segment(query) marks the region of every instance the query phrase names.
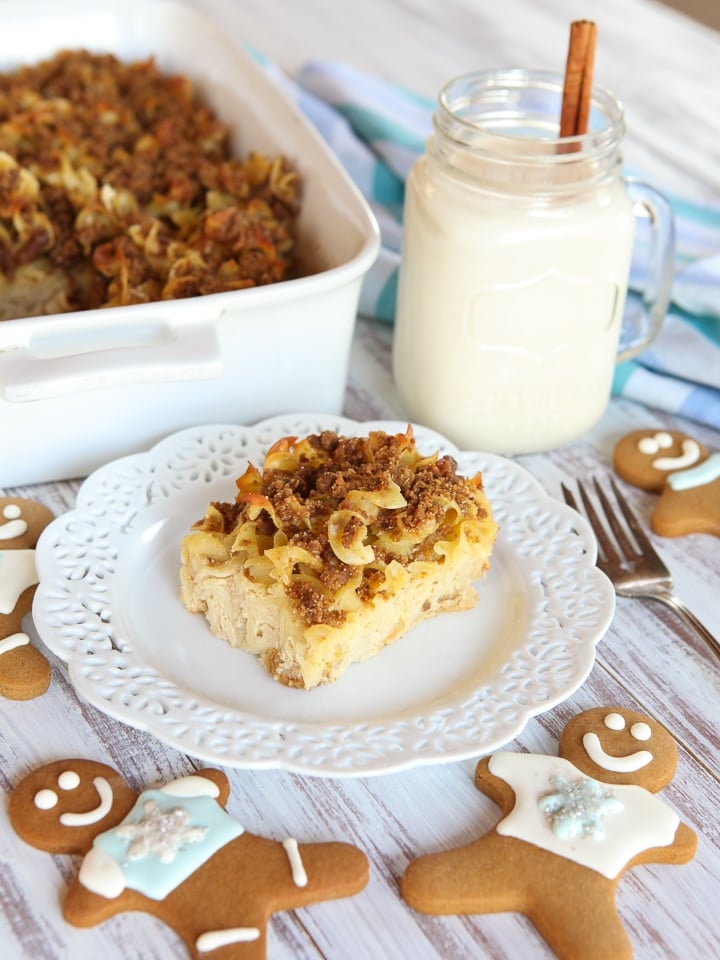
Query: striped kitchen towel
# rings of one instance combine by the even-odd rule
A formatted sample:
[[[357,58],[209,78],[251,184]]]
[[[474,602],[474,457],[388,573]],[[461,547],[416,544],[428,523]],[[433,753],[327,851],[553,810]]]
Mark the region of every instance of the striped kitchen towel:
[[[321,133],[373,208],[383,236],[380,255],[363,286],[360,313],[387,322],[393,321],[402,229],[402,209],[405,179],[414,160],[423,152],[430,130],[435,102],[343,63],[315,62],[305,65],[292,80],[261,57],[264,67],[273,75]],[[637,358],[617,365],[613,393],[720,429],[720,205],[698,204],[666,194],[675,213],[677,238],[676,268],[671,309],[655,342]]]

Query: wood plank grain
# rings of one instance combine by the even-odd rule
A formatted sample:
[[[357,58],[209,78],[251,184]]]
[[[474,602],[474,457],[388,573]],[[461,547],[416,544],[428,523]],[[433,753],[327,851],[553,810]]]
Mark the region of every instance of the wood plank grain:
[[[473,957],[545,960],[552,954],[525,919],[509,914],[487,917],[426,917],[412,911],[398,896],[398,883],[407,864],[419,854],[464,843],[491,827],[498,809],[473,786],[474,759],[369,778],[316,778],[275,771],[227,770],[233,788],[228,808],[249,830],[278,838],[345,839],[365,849],[372,863],[370,884],[359,896],[280,915],[271,922],[269,960],[377,960],[380,956],[414,960],[462,960]],[[640,960],[720,955],[715,892],[720,888],[720,828],[716,814],[720,760],[718,736],[718,666],[669,614],[639,601],[619,601],[612,626],[598,647],[596,664],[583,687],[563,703],[533,719],[507,749],[554,753],[562,726],[575,712],[601,703],[635,707],[664,722],[681,745],[679,768],[664,797],[701,836],[697,857],[685,867],[641,866],[629,872],[618,887],[618,907]],[[451,75],[488,67],[519,65],[561,70],[569,22],[588,13],[580,0],[516,0],[511,4],[480,4],[471,0],[367,0],[351,6],[327,1],[195,0],[224,21],[232,35],[255,46],[291,73],[312,58],[341,60],[378,73],[432,98]],[[664,188],[715,202],[720,194],[720,119],[715,98],[720,82],[720,36],[649,0],[597,0],[591,12],[599,27],[596,78],[624,100],[627,118],[625,162]],[[28,847],[11,832],[4,809],[0,814],[0,934],[3,960],[91,960],[174,960],[183,954],[178,938],[158,922],[139,915],[119,917],[91,930],[75,930],[64,923],[59,907],[67,884],[78,868],[76,858],[45,855]],[[53,680],[45,697],[23,703],[0,701],[0,785],[5,796],[26,771],[54,757],[88,756],[114,765],[137,790],[195,770],[199,762],[83,703],[54,657]],[[632,428],[679,426],[718,450],[719,433],[626,401],[613,401],[599,426],[570,447],[518,460],[557,498],[561,480],[609,470],[614,440]],[[404,419],[391,374],[392,328],[360,318],[353,343],[345,412],[356,419]],[[715,537],[654,539],[674,574],[678,591],[710,628],[720,634],[720,551]],[[12,490],[41,500],[59,513],[73,506],[79,480]],[[629,490],[632,504],[647,521],[653,497]]]

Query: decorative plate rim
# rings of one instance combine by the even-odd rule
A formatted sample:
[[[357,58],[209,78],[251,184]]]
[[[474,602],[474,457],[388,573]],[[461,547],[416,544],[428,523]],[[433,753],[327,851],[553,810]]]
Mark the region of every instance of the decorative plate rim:
[[[595,647],[611,623],[616,599],[611,583],[596,566],[596,540],[585,520],[559,500],[553,499],[522,465],[500,456],[459,450],[439,433],[413,424],[418,446],[454,455],[462,469],[482,469],[485,486],[501,527],[499,539],[527,578],[530,611],[527,635],[489,679],[460,702],[412,714],[381,715],[367,720],[329,723],[268,718],[219,703],[173,680],[145,661],[117,620],[113,591],[123,547],[151,507],[155,514],[183,492],[239,475],[248,459],[259,456],[279,437],[331,429],[342,433],[405,432],[407,421],[379,420],[362,422],[327,414],[295,414],[269,418],[251,426],[219,423],[192,427],[172,433],[147,451],[113,461],[91,474],[79,489],[75,508],[57,518],[43,533],[35,551],[39,578],[33,606],[33,624],[44,644],[68,665],[69,677],[78,694],[111,717],[151,733],[168,745],[200,760],[240,768],[279,769],[316,776],[365,776],[476,757],[512,741],[531,718],[565,700],[581,686],[595,663]]]

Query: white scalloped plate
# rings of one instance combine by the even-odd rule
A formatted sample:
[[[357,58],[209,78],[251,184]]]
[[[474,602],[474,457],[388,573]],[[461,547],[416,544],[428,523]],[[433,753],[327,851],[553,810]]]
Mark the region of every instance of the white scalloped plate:
[[[596,642],[604,635],[614,612],[614,590],[596,566],[596,540],[583,520],[563,504],[548,497],[537,482],[514,461],[491,455],[458,451],[446,439],[420,426],[414,427],[418,446],[427,453],[437,450],[454,455],[465,474],[482,469],[485,486],[501,528],[487,579],[478,585],[479,602],[473,611],[442,615],[421,624],[370,661],[350,668],[337,683],[309,691],[289,689],[272,680],[253,657],[211,636],[203,616],[190,616],[179,600],[179,542],[210,499],[234,499],[236,478],[249,460],[261,464],[265,450],[279,437],[329,430],[358,435],[373,429],[402,432],[406,423],[357,423],[340,417],[297,415],[272,418],[251,427],[218,424],[191,428],[169,436],[148,452],[120,459],[96,471],[82,484],[75,509],[56,519],[44,533],[35,553],[40,577],[32,616],[41,640],[69,666],[69,676],[79,694],[107,714],[153,734],[166,743],[203,761],[247,768],[279,768],[323,776],[379,774],[419,765],[474,757],[498,748],[520,732],[529,718],[570,697],[592,669]]]

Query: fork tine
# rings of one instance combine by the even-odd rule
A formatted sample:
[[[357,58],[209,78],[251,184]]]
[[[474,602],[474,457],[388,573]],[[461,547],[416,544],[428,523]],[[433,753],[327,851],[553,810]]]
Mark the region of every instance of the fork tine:
[[[576,501],[574,496],[572,492],[565,484],[561,482],[560,486],[566,503],[578,512],[580,512]]]
[[[609,477],[610,484],[618,504],[638,545],[641,552],[649,556],[656,557],[657,555],[654,547],[642,528],[640,523],[628,504],[625,498],[622,494],[613,478]]]
[[[606,559],[611,562],[620,562],[621,559],[615,546],[612,542],[609,536],[606,528],[600,519],[582,483],[578,480],[577,485],[587,517],[592,527],[601,549],[604,554]]]
[[[611,504],[607,496],[594,476],[593,482],[598,498],[603,508],[606,519],[615,537],[620,550],[628,557],[635,557],[638,555],[635,545],[631,542],[617,516],[616,511]],[[623,511],[623,512],[627,520],[627,513]]]

